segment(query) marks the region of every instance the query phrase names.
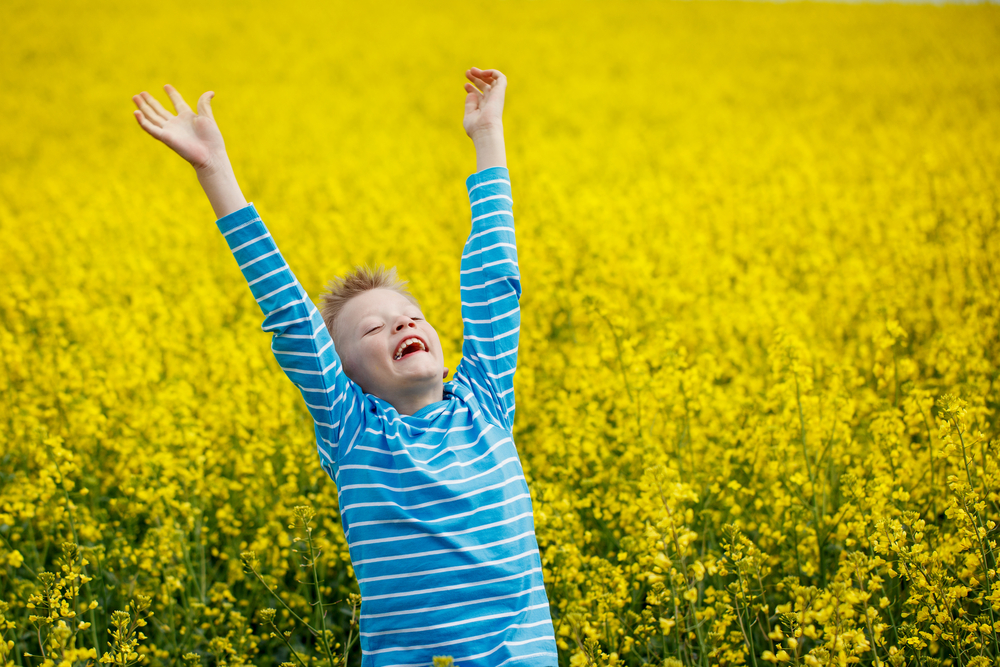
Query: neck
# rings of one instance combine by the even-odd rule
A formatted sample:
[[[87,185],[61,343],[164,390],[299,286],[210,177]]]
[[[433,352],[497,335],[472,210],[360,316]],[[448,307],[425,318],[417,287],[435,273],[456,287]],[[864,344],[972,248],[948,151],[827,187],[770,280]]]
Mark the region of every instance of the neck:
[[[427,406],[439,401],[443,400],[443,381],[435,385],[419,390],[385,398],[401,415],[412,415]]]

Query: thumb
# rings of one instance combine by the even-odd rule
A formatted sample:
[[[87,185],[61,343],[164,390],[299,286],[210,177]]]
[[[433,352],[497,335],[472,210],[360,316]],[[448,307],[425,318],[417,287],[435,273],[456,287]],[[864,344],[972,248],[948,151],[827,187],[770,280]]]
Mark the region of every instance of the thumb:
[[[214,120],[214,118],[210,104],[210,101],[215,95],[214,91],[207,91],[200,96],[197,105],[198,115],[204,115]]]
[[[465,113],[467,114],[478,109],[480,105],[479,94],[474,92],[471,92],[467,94],[465,101]]]

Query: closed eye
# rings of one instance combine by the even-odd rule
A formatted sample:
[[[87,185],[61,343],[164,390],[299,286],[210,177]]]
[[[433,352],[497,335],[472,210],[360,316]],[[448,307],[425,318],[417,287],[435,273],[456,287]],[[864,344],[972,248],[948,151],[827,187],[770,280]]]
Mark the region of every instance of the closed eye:
[[[365,335],[368,335],[380,329],[384,325],[377,325],[366,332]]]

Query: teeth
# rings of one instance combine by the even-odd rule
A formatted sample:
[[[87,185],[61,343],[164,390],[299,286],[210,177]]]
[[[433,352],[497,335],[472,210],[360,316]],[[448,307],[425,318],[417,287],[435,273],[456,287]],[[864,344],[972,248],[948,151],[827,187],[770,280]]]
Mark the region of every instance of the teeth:
[[[399,359],[403,356],[403,352],[410,344],[416,344],[420,350],[426,351],[426,348],[423,342],[417,338],[410,338],[404,340],[398,347],[394,356],[394,361]]]

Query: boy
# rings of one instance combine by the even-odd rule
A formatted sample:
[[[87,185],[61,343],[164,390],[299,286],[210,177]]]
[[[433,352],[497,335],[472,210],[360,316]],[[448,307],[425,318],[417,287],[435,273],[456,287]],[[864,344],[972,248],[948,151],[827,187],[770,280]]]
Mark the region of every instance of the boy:
[[[497,70],[467,70],[464,128],[476,147],[477,171],[466,182],[472,210],[472,228],[461,261],[461,297],[464,328],[463,359],[449,384],[438,335],[392,272],[360,270],[331,284],[321,316],[287,266],[252,204],[247,203],[236,181],[210,106],[211,90],[199,97],[196,116],[173,87],[163,86],[178,113],[174,117],[146,92],[133,97],[140,126],[192,164],[218,218],[217,223],[265,315],[263,330],[273,332],[272,349],[282,369],[300,390],[314,420],[321,465],[337,484],[343,526],[362,596],[361,625],[362,666],[431,665],[433,655],[452,655],[457,665],[557,665],[557,654],[535,535],[529,494],[511,434],[514,414],[513,381],[518,346],[520,288],[502,124],[506,77]]]

